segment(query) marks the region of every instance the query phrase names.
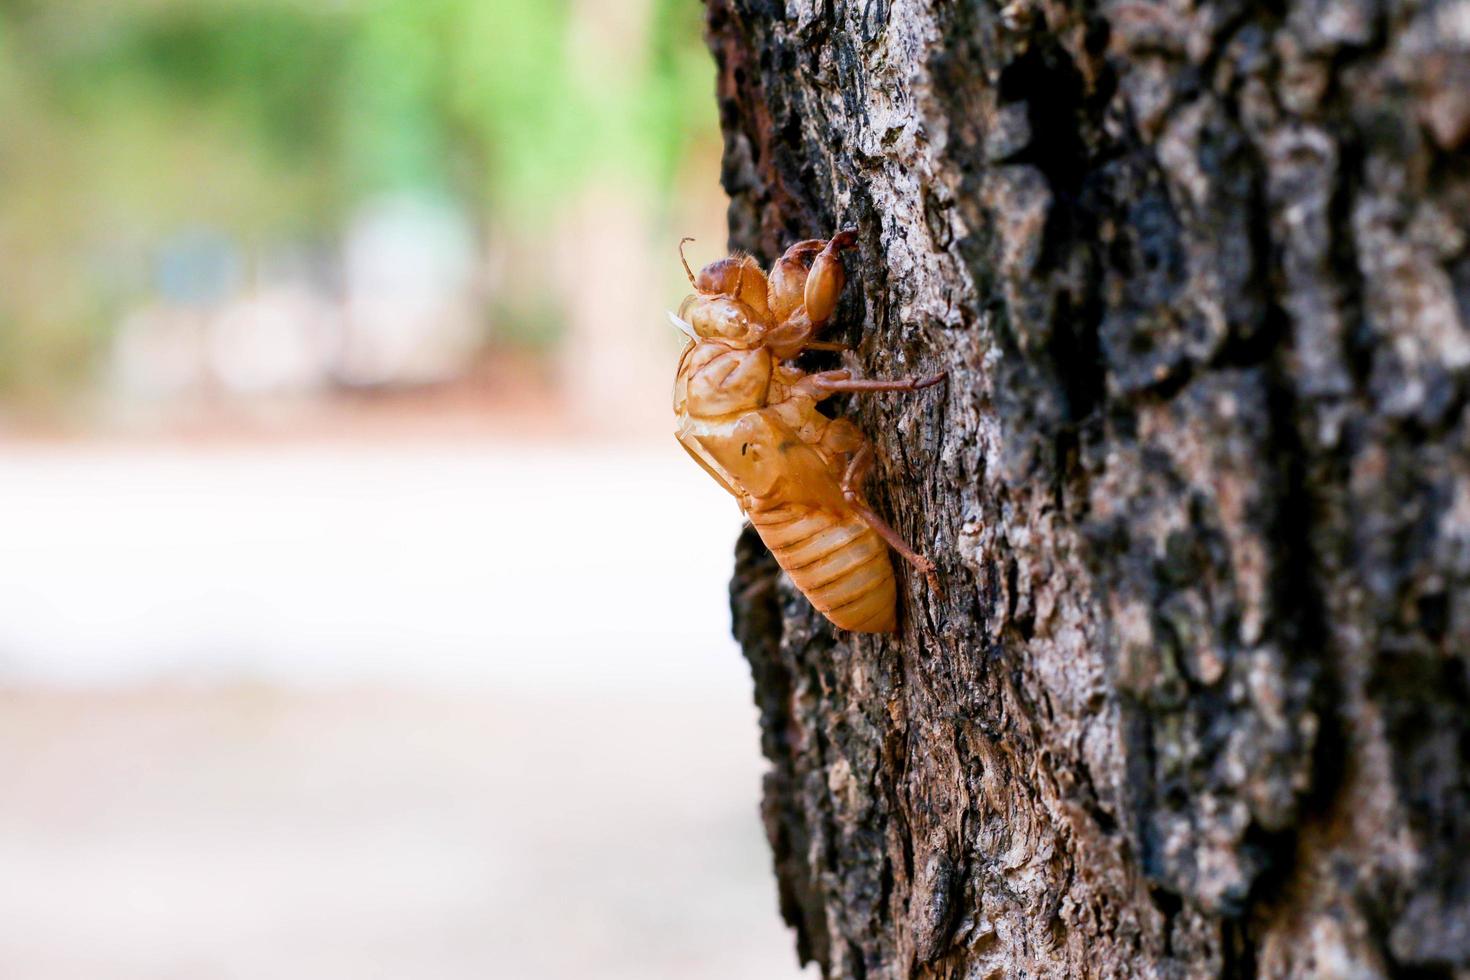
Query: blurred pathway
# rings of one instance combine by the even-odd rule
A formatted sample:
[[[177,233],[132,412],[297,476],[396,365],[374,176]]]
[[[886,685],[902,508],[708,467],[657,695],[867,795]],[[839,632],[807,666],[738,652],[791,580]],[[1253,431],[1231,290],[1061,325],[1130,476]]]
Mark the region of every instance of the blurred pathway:
[[[0,975],[42,980],[469,978],[796,978],[791,938],[781,924],[757,811],[761,766],[747,672],[727,634],[724,586],[737,519],[729,502],[684,460],[670,453],[490,448],[226,450],[29,449],[0,456],[0,717]]]

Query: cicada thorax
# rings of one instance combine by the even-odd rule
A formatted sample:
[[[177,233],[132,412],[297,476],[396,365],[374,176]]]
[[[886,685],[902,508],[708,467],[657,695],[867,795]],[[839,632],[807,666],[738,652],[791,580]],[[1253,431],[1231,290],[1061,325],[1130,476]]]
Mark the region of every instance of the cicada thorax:
[[[687,414],[692,418],[710,421],[729,418],[736,414],[765,407],[775,364],[770,352],[761,347],[751,348],[715,340],[706,340],[695,344],[686,357],[680,376],[683,380],[682,390]]]
[[[718,339],[701,339],[685,350],[674,385],[674,408],[679,425],[675,435],[692,455],[740,500],[743,508],[748,505],[751,492],[736,472],[741,469],[740,438],[733,432],[743,416],[761,410],[766,404],[774,364],[768,351]]]

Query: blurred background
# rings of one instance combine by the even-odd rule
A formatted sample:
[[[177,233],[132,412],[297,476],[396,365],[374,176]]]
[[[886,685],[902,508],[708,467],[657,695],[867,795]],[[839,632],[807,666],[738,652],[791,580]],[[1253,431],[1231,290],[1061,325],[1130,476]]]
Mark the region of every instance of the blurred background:
[[[700,40],[702,5],[683,0],[0,0],[0,786],[0,975],[26,978],[799,977],[760,829],[758,735],[746,668],[730,638],[725,593],[738,512],[673,443],[668,396],[680,339],[662,316],[685,292],[675,243],[692,234],[696,262],[717,256],[725,239],[712,63]]]

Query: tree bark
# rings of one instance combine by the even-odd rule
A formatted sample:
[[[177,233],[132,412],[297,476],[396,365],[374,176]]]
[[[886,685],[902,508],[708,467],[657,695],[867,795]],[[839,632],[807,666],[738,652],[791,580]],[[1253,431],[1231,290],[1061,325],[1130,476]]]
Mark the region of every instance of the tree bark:
[[[874,438],[880,462],[869,490],[881,513],[942,568],[942,596],[902,569],[900,632],[889,639],[836,633],[802,600],[751,533],[740,541],[732,598],[736,633],[752,666],[770,770],[763,805],[784,910],[801,954],[833,978],[1470,976],[1470,250],[1470,0],[1009,0],[707,0],[709,40],[717,59],[732,244],[768,262],[789,242],[853,226],[861,239],[833,337],[857,345],[844,363],[876,378],[950,372],[943,394],[861,396],[838,404]]]

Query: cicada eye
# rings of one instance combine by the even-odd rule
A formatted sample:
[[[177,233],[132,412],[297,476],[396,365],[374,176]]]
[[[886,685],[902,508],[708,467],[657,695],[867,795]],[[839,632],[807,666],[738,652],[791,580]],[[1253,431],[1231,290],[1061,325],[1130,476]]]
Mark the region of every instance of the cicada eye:
[[[689,322],[691,318],[691,311],[695,303],[699,302],[699,297],[695,294],[689,294],[680,304],[677,315],[679,319]]]

